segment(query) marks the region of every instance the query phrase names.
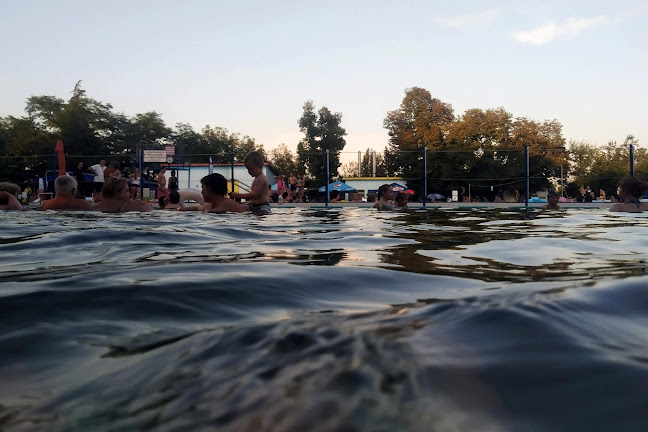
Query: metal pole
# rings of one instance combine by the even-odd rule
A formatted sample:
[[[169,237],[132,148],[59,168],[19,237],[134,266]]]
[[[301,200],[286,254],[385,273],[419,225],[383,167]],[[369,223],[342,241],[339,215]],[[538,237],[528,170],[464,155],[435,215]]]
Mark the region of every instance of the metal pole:
[[[325,164],[326,172],[325,176],[326,180],[325,187],[325,202],[327,208],[329,204],[329,193],[328,189],[329,181],[329,151],[330,150],[326,149],[326,155]]]
[[[188,179],[187,188],[191,188],[190,183],[191,166],[191,162],[189,162],[188,167]]]
[[[422,183],[423,181],[422,188],[423,197],[422,202],[424,208],[426,206],[427,196],[427,150],[425,146],[423,148],[423,164]]]
[[[140,200],[144,200],[143,193],[143,180],[144,182],[143,173],[143,155],[142,142],[140,141],[137,147],[140,176],[139,183],[140,181]]]
[[[234,152],[232,149],[231,156],[231,191],[234,192],[234,184],[235,180],[234,175]]]
[[[373,151],[372,156],[373,167],[372,176],[375,177],[376,177],[376,153],[377,152]]]
[[[525,174],[524,172],[525,180],[525,206],[528,210],[529,187],[529,158],[528,145],[525,144],[524,150],[525,154]]]
[[[358,151],[358,172],[357,176],[360,177],[361,175],[361,151]]]
[[[469,202],[472,202],[471,193],[471,184],[469,184]]]
[[[630,144],[630,176],[633,177],[634,175],[634,145],[632,144]]]

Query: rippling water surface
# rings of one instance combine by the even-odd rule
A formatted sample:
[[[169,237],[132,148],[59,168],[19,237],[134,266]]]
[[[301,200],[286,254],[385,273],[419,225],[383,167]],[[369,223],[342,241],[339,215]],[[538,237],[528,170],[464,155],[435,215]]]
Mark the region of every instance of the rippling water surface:
[[[413,210],[386,214],[358,208],[335,210],[280,209],[267,216],[172,213],[108,215],[90,213],[0,212],[0,430],[130,430],[322,431],[591,430],[648,431],[648,303],[646,269],[648,254],[648,215],[618,215],[599,210],[572,210],[552,213],[487,210]]]

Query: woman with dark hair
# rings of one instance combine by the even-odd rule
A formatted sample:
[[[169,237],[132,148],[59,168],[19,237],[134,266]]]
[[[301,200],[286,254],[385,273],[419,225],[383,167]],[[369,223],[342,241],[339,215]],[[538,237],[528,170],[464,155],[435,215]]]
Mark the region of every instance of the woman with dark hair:
[[[144,212],[153,210],[151,204],[146,204],[131,199],[127,181],[123,178],[112,177],[106,179],[101,194],[103,199],[92,206],[91,210],[96,211],[112,213],[116,213],[133,211]]]
[[[648,203],[644,203],[640,202],[640,199],[648,189],[648,183],[645,182],[635,177],[625,177],[619,183],[619,202],[611,206],[609,211],[616,212],[629,212],[636,213],[648,210]]]

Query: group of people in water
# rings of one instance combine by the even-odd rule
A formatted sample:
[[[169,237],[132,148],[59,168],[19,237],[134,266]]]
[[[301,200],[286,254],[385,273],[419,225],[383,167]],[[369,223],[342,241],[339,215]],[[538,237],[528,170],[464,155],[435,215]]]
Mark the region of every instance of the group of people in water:
[[[254,151],[246,156],[244,164],[250,175],[254,178],[249,193],[228,192],[228,182],[221,174],[215,173],[201,178],[202,192],[196,191],[188,196],[184,196],[175,188],[171,190],[166,188],[166,182],[160,182],[164,193],[157,198],[161,210],[217,212],[251,212],[257,214],[266,214],[271,212],[268,193],[269,181],[263,173],[264,159],[261,153]],[[95,195],[95,202],[91,204],[83,196],[79,198],[76,176],[59,176],[55,181],[56,198],[44,201],[41,210],[83,210],[113,213],[130,212],[144,212],[153,210],[152,204],[138,199],[133,190],[133,182],[119,176],[111,175],[105,176],[104,166],[100,163],[90,169],[103,171],[105,180],[99,193]],[[648,203],[642,203],[640,199],[648,189],[648,183],[634,177],[625,177],[619,183],[619,201],[610,207],[611,212],[640,212],[648,210]],[[394,193],[392,186],[385,184],[378,189],[377,199],[368,202],[374,202],[373,207],[379,210],[390,210],[396,208],[408,208],[408,195],[403,192]],[[22,210],[24,206],[16,199],[21,189],[13,183],[2,182],[0,186],[0,210]],[[547,197],[548,203],[541,208],[548,210],[560,210],[558,193],[550,191]],[[339,201],[341,195],[332,190],[331,202]],[[185,206],[181,203],[186,199],[196,201],[197,205]],[[241,198],[247,201],[241,203]]]
[[[263,173],[264,159],[260,152],[250,152],[244,162],[249,174],[254,178],[249,193],[240,193],[228,192],[228,182],[221,174],[213,173],[202,178],[202,191],[199,196],[185,197],[196,201],[197,205],[185,207],[181,204],[181,193],[176,190],[167,190],[165,195],[159,196],[158,202],[162,210],[217,212],[252,212],[258,214],[266,214],[270,212],[270,206],[267,199],[268,180]],[[120,176],[104,176],[100,193],[96,195],[92,204],[83,197],[78,198],[78,183],[75,177],[66,175],[57,177],[54,183],[56,197],[45,201],[40,210],[85,210],[111,213],[132,212],[144,212],[153,210],[152,204],[133,198],[132,183]],[[0,183],[0,210],[23,210],[22,204],[16,199],[20,189],[15,183]],[[105,173],[104,167],[99,165],[98,169]],[[246,199],[245,203],[237,202],[241,199]]]

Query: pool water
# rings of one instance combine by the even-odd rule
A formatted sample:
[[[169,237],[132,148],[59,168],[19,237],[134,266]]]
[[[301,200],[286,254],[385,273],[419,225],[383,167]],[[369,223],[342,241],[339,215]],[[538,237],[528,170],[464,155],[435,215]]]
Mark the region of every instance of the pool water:
[[[384,212],[358,208],[329,210],[277,209],[270,216],[220,215],[170,212],[112,215],[90,213],[0,212],[0,430],[162,430],[291,431],[366,430],[645,431],[648,427],[648,297],[647,292],[648,216],[578,209],[561,212],[439,209]]]

